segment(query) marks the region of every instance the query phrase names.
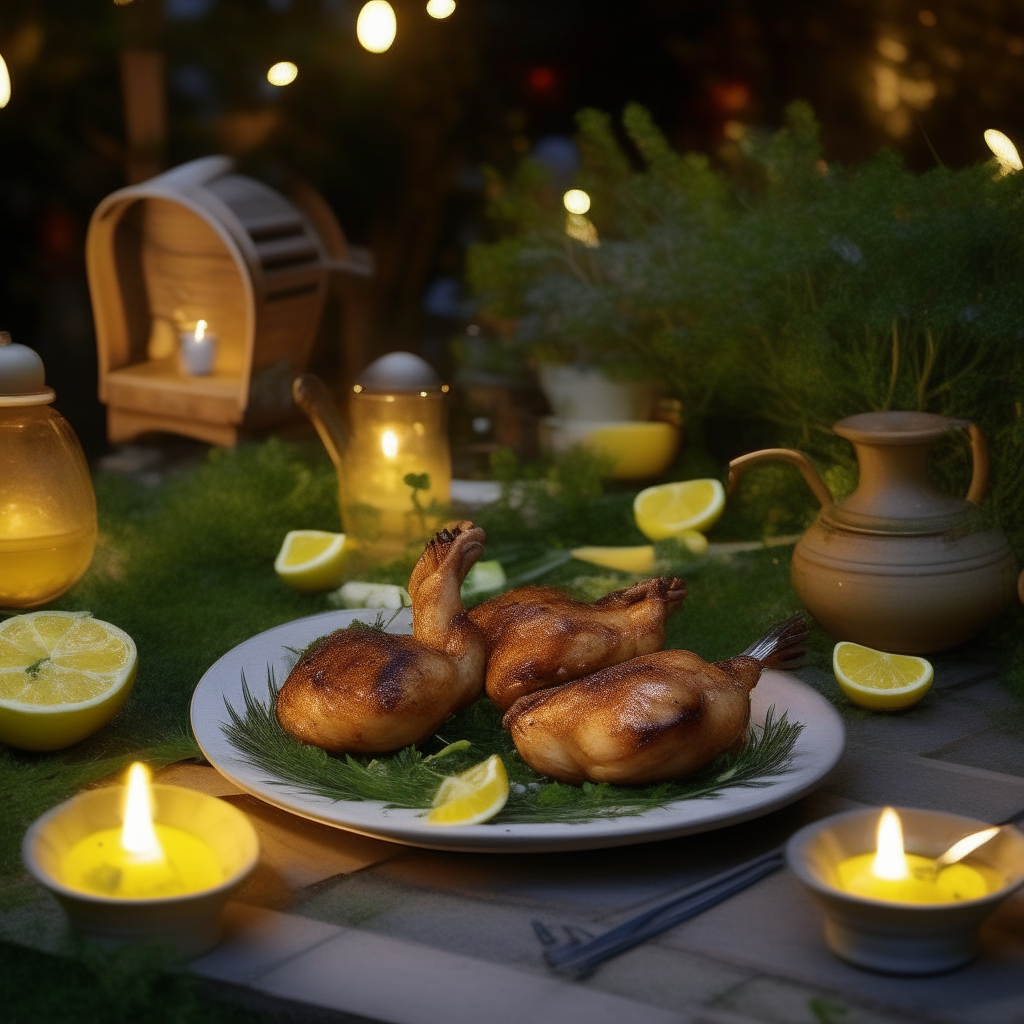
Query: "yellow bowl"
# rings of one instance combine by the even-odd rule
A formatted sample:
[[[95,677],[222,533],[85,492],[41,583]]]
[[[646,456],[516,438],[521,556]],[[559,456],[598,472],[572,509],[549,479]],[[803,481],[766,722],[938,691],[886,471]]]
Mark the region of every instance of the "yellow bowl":
[[[543,422],[545,445],[555,451],[564,451],[576,445],[581,444],[608,455],[614,460],[608,476],[613,479],[633,480],[654,477],[665,473],[672,464],[680,445],[681,429],[673,424],[660,421],[570,421],[548,416]]]

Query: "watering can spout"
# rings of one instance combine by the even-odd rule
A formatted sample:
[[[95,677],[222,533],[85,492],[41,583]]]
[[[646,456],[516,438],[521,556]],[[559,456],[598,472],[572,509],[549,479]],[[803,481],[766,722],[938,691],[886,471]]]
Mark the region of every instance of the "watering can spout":
[[[347,431],[338,413],[332,396],[328,388],[318,376],[308,373],[303,373],[295,378],[292,385],[292,393],[294,400],[312,422],[338,474],[339,484],[342,478],[343,464],[343,455],[347,440]]]
[[[796,467],[801,473],[810,489],[821,505],[826,508],[831,507],[833,503],[832,497],[817,471],[806,456],[798,451],[786,449],[766,449],[738,457],[730,462],[727,489],[729,495],[733,493],[743,472],[752,465],[773,461],[785,462]]]

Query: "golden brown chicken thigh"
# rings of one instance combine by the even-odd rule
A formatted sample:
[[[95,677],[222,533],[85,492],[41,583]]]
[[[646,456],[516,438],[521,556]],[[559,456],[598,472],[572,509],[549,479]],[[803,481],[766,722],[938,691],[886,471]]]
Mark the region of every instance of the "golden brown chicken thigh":
[[[451,531],[443,530],[427,545],[413,572],[409,588],[413,606],[413,636],[394,635],[368,627],[355,626],[333,632],[299,660],[277,697],[276,714],[284,730],[296,738],[334,753],[384,753],[426,740],[452,713],[474,701],[482,693],[486,654],[485,642],[467,616],[460,595],[461,583],[484,549],[485,532],[465,521]]]
[[[487,601],[470,610],[469,616],[488,642],[486,693],[501,710],[507,710],[517,699],[535,691],[564,684],[601,669],[660,649],[664,643],[666,619],[679,607],[685,597],[685,583],[674,576],[642,581],[590,604],[575,601],[556,588],[540,586],[523,587]]]
[[[801,656],[808,631],[803,616],[795,616],[774,627],[747,651],[726,661],[709,664],[691,651],[667,650],[636,658],[560,687],[530,694],[515,702],[502,721],[510,730],[517,750],[527,764],[544,775],[569,783],[596,782],[646,784],[688,776],[722,753],[737,750],[746,740],[750,714],[750,694],[766,666],[788,663]]]

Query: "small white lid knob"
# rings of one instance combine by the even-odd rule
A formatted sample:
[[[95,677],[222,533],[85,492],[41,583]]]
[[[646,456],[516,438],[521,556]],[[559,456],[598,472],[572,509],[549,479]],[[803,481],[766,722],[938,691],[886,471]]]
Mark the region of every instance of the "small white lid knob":
[[[39,396],[48,395],[52,401],[52,391],[45,386],[45,369],[42,359],[34,350],[24,345],[12,343],[10,332],[0,331],[0,398],[20,396]]]

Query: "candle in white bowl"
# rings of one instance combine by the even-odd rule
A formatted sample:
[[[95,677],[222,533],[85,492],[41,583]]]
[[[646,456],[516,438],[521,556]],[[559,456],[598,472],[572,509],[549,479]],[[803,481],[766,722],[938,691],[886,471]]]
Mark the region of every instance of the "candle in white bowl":
[[[212,373],[216,354],[216,336],[209,331],[207,321],[200,319],[192,331],[182,331],[179,336],[180,344],[181,368],[184,373],[194,376],[208,375]]]

